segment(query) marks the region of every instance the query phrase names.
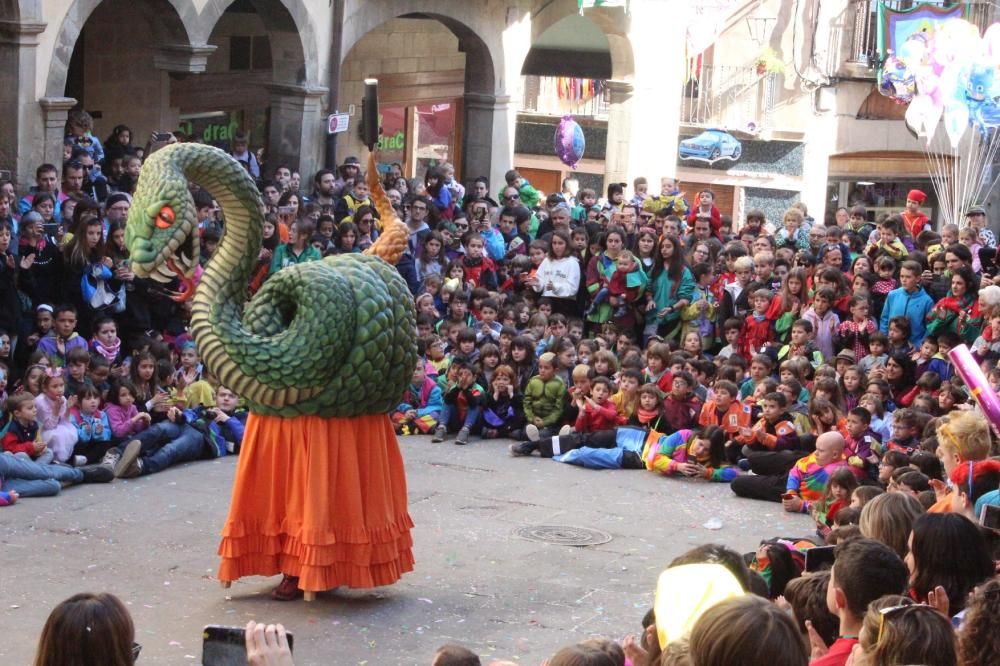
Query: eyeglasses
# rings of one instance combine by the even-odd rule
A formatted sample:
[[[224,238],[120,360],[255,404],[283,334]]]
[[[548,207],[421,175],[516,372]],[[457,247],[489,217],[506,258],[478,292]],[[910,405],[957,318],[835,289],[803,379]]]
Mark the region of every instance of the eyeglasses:
[[[136,642],[133,642],[131,652],[133,662],[137,661],[137,660],[142,649],[142,645]]]
[[[88,171],[92,170],[94,166],[94,165],[81,164],[82,169]]]
[[[413,205],[409,208],[414,211],[426,211],[427,207],[424,205]]]
[[[455,225],[456,229],[461,230],[465,230],[469,229],[469,225],[467,224],[462,224],[456,223]]]

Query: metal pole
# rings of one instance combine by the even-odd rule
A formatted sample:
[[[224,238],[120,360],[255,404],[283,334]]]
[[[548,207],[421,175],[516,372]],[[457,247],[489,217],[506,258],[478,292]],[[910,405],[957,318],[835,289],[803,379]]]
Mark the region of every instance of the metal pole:
[[[332,0],[332,13],[331,40],[329,60],[328,95],[328,114],[339,110],[339,87],[341,75],[341,66],[344,13],[346,0]],[[325,169],[337,169],[337,134],[327,134],[325,148]]]

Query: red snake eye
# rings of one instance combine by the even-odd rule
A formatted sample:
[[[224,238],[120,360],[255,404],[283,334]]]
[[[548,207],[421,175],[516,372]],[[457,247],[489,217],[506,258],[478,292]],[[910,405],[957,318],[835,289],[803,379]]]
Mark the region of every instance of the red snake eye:
[[[170,206],[165,206],[160,209],[155,221],[157,228],[166,229],[173,225],[175,218],[174,212]]]

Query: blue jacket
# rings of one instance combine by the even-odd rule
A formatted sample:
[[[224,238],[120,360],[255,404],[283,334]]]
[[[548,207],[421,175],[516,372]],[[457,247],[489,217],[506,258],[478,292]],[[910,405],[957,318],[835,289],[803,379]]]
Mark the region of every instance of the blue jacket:
[[[934,301],[921,286],[916,291],[909,294],[904,288],[900,287],[888,293],[882,312],[880,323],[880,330],[887,335],[889,321],[892,317],[905,316],[910,320],[911,326],[910,343],[915,347],[919,347],[926,336],[926,318],[928,314],[934,307]]]
[[[238,454],[241,448],[246,422],[249,414],[247,410],[238,407],[223,424],[216,422],[206,408],[201,406],[190,409],[184,410],[183,414],[186,422],[205,437],[205,457],[215,458],[224,456],[228,454]]]

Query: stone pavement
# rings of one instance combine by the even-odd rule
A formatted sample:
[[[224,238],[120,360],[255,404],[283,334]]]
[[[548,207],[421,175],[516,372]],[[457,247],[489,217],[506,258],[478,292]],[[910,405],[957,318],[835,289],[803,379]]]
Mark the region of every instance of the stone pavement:
[[[128,603],[143,649],[139,664],[200,664],[200,631],[205,624],[243,625],[249,620],[280,621],[296,634],[296,664],[429,664],[435,648],[446,642],[460,642],[484,656],[538,664],[561,646],[598,634],[617,638],[640,629],[640,619],[651,605],[657,576],[667,562],[693,545],[716,541],[749,552],[763,537],[808,535],[811,522],[804,516],[784,514],[778,505],[737,499],[726,485],[664,478],[640,470],[592,471],[537,458],[509,458],[505,441],[431,444],[427,437],[402,438],[415,540],[416,569],[393,586],[364,591],[335,590],[311,602],[273,603],[266,594],[279,579],[243,579],[225,591],[214,581],[218,535],[227,511],[236,459],[194,463],[143,479],[71,488],[56,498],[26,500],[0,513],[0,663],[30,664],[41,627],[52,607],[75,592],[108,590]],[[573,547],[531,541],[512,534],[518,528],[538,525],[590,527],[613,537],[601,546]],[[722,521],[721,530],[703,527],[712,518]]]

